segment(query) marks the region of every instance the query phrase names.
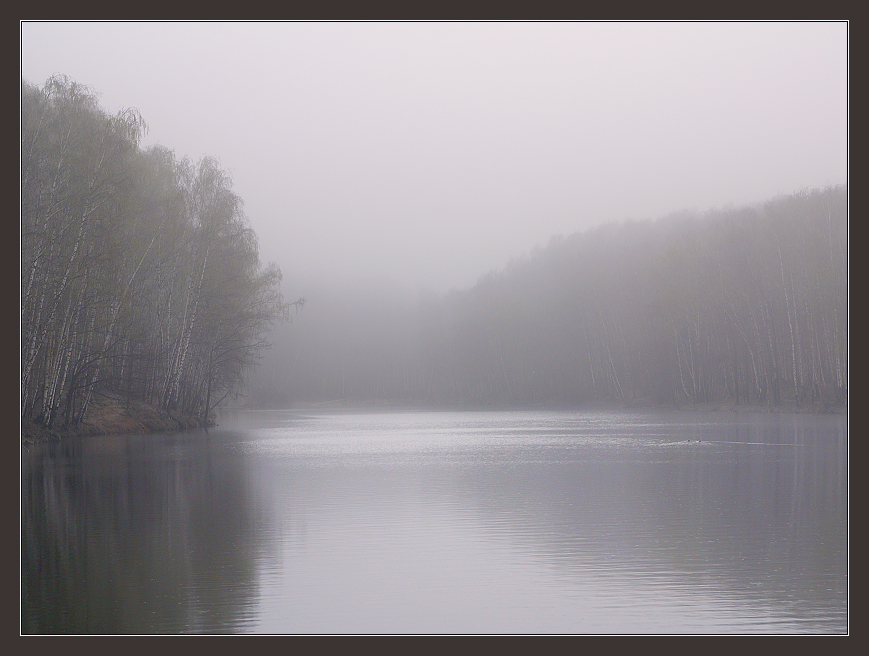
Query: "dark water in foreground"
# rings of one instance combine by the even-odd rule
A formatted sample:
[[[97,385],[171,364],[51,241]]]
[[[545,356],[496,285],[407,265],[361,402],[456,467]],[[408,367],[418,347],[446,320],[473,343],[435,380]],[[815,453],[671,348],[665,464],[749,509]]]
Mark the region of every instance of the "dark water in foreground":
[[[845,416],[512,412],[333,413],[287,412],[246,413],[210,432],[90,438],[30,448],[22,461],[22,633],[844,633],[848,631],[847,444]]]

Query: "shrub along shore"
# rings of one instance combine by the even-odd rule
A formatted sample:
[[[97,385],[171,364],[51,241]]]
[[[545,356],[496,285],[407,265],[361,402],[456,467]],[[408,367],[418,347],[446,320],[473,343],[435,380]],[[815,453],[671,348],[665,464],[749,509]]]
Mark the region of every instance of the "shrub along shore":
[[[82,422],[72,428],[48,428],[28,418],[21,421],[21,439],[23,444],[52,441],[73,437],[119,434],[140,434],[203,428],[202,418],[171,411],[162,410],[150,404],[136,400],[128,400],[112,394],[95,399]],[[209,418],[208,426],[215,426],[214,418]]]

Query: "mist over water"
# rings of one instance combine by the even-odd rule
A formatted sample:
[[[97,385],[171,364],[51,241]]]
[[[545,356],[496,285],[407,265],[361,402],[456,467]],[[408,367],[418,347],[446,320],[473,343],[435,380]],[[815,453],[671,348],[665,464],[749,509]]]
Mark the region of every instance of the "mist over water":
[[[684,633],[843,634],[848,632],[849,187],[848,158],[848,21],[752,22],[21,22],[21,398],[22,442],[109,425],[137,431],[143,415],[190,426],[218,419],[215,431],[91,437],[22,447],[21,633]]]
[[[23,632],[170,633],[842,633],[848,631],[846,426],[842,417],[679,413],[468,412],[283,412],[241,413],[208,434],[109,437],[35,449],[24,460]]]

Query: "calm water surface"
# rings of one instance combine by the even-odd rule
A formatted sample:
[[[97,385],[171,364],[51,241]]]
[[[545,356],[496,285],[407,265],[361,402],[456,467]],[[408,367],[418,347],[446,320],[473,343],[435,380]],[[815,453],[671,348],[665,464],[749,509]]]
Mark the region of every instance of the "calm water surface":
[[[143,436],[110,436],[32,447],[22,459],[22,633],[844,633],[848,631],[848,474],[846,417],[720,413],[441,412],[365,413],[283,411],[242,413],[210,431]]]

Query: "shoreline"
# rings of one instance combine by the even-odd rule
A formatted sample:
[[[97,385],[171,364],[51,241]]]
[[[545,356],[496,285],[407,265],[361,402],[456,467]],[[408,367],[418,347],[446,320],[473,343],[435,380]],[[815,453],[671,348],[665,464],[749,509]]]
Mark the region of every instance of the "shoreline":
[[[533,410],[607,412],[634,411],[687,412],[727,412],[761,414],[848,414],[847,405],[823,404],[808,404],[798,405],[793,401],[784,401],[778,405],[750,404],[737,404],[725,401],[696,404],[670,405],[638,401],[625,403],[612,403],[604,402],[575,404],[565,403],[513,404],[430,404],[399,401],[368,402],[347,400],[334,400],[325,402],[309,402],[301,401],[284,406],[256,405],[238,405],[223,410],[254,411],[283,411],[287,410],[314,411],[318,410],[337,411],[387,412],[392,411],[505,411],[514,410],[529,411]]]
[[[624,404],[610,403],[503,405],[442,404],[427,405],[404,402],[385,402],[371,403],[336,400],[329,402],[299,402],[283,408],[275,407],[233,406],[224,410],[259,411],[293,410],[362,411],[416,411],[557,410],[601,412],[635,411],[716,412],[762,414],[847,414],[847,405],[820,404],[799,406],[792,401],[782,403],[778,406],[721,402],[677,406],[638,402]],[[30,419],[22,419],[20,427],[21,443],[25,445],[73,438],[103,435],[144,434],[215,427],[216,423],[212,415],[205,427],[199,418],[170,411],[165,411],[138,400],[126,400],[114,395],[106,395],[94,401],[85,418],[80,424],[70,429],[55,429],[47,428]]]
[[[85,417],[81,423],[69,429],[48,428],[28,418],[22,419],[20,426],[21,443],[25,445],[37,443],[58,441],[70,438],[119,434],[143,434],[204,428],[214,426],[213,417],[204,427],[201,419],[171,411],[161,410],[150,404],[137,400],[127,400],[115,395],[108,394],[94,400]]]

